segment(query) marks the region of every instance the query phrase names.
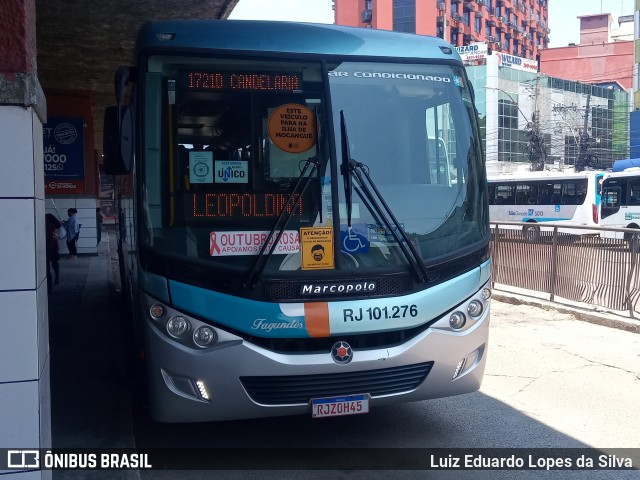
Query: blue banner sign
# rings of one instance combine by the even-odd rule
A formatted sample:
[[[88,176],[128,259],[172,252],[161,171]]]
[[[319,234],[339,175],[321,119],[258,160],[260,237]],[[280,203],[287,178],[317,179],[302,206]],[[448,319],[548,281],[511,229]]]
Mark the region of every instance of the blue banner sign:
[[[84,161],[83,120],[80,116],[76,118],[49,118],[47,123],[43,125],[43,146],[45,177],[53,177],[57,179],[69,179],[84,180]]]

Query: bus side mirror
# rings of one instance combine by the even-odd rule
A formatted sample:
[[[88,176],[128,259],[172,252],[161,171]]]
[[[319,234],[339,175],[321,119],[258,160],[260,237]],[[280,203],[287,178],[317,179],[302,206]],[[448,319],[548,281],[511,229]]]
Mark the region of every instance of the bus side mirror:
[[[131,107],[127,106],[110,106],[105,109],[104,121],[103,140],[104,172],[110,175],[122,175],[130,172],[133,164],[134,149],[133,142],[133,113]]]

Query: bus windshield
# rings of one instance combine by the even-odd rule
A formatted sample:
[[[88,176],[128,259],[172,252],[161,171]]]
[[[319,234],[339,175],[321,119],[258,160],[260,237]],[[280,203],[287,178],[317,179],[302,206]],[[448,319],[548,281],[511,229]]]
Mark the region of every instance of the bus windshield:
[[[186,56],[150,56],[144,82],[142,190],[143,224],[141,242],[151,251],[222,269],[250,270],[283,210],[289,218],[276,232],[266,250],[270,253],[264,272],[302,271],[300,229],[323,226],[339,243],[327,268],[346,270],[385,268],[406,269],[407,259],[399,252],[397,239],[356,185],[352,202],[353,226],[348,230],[341,174],[329,158],[341,158],[339,111],[344,110],[352,157],[365,165],[396,218],[426,263],[433,262],[486,239],[487,221],[483,160],[479,148],[471,97],[462,68],[438,65],[338,62],[329,65],[327,76],[321,62]],[[293,187],[307,174],[306,188],[292,196]],[[333,112],[334,142],[329,137],[329,112]],[[321,244],[325,256],[332,257],[328,244]],[[312,161],[315,169],[304,169]]]
[[[354,160],[365,165],[385,201],[427,264],[442,256],[472,245],[486,237],[487,214],[485,203],[484,162],[478,146],[471,95],[464,82],[466,78],[460,68],[440,65],[389,64],[345,62],[334,66],[329,75],[336,139],[340,136],[338,114],[342,110],[348,129],[349,153]],[[357,251],[362,255],[367,251],[366,260],[370,265],[396,261],[392,254],[397,241],[361,193],[352,200],[352,229],[371,241]],[[345,208],[341,208],[342,251],[347,251],[356,244],[347,236]],[[341,207],[345,201],[340,185]],[[342,142],[336,142],[337,148],[341,149]]]

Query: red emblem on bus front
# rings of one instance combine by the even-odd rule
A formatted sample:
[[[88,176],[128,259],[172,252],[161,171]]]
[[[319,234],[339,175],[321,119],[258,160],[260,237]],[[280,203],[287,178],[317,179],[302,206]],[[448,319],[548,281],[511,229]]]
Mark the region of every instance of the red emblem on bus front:
[[[331,353],[332,358],[336,364],[347,364],[351,361],[353,357],[353,353],[352,349],[348,343],[343,341],[341,341],[336,343],[332,346]]]

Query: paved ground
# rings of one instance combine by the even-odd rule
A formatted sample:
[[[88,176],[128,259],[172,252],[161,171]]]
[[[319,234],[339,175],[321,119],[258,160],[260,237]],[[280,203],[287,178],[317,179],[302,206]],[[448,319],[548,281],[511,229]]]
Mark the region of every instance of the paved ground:
[[[54,448],[131,448],[135,446],[132,433],[130,400],[123,373],[118,322],[119,316],[119,303],[114,286],[111,252],[115,252],[114,232],[105,232],[97,256],[81,256],[74,260],[63,258],[60,262],[60,285],[55,285],[49,299],[51,371],[52,433]],[[132,471],[91,472],[92,478],[116,479],[136,478],[138,472]],[[87,474],[81,471],[55,471],[53,477],[58,480],[81,479]]]

